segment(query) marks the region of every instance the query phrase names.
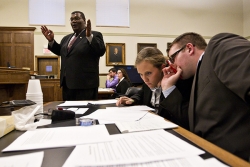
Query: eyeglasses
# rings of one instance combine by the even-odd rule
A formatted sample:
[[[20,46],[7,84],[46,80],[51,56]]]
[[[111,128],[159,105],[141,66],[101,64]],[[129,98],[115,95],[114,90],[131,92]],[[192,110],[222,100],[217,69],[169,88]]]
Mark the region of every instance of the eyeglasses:
[[[179,53],[180,52],[187,46],[185,45],[182,47],[170,56],[168,56],[169,59],[171,63],[174,63],[176,57]]]
[[[77,22],[81,20],[83,18],[77,17],[73,17],[75,18],[70,18],[70,22],[73,22],[75,20]]]

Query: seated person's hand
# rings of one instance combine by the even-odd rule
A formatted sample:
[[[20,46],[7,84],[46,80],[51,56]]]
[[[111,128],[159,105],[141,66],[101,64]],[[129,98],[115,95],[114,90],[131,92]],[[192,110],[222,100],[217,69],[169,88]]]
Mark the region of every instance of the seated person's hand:
[[[107,75],[107,80],[110,80],[110,75]]]
[[[134,100],[125,96],[123,96],[119,98],[116,103],[116,106],[121,106],[119,105],[125,104],[129,105],[133,103],[134,101]]]

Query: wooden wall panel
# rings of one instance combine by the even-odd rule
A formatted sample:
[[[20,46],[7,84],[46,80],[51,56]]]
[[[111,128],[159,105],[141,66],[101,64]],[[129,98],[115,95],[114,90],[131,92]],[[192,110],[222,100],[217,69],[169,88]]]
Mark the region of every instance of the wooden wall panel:
[[[39,75],[57,75],[57,78],[61,77],[60,76],[60,56],[43,56],[45,55],[41,56],[37,55],[36,57],[35,55],[35,71],[37,71]],[[46,66],[50,66],[52,67],[52,71],[50,72],[46,71]]]
[[[31,71],[34,71],[34,33],[35,27],[0,27],[0,67],[7,67],[7,62],[9,62],[11,66],[15,66],[16,68],[29,67]]]
[[[9,68],[0,68],[0,103],[4,101],[16,100],[25,99],[26,97],[27,86],[30,75],[28,70],[19,69]]]
[[[10,57],[13,55],[14,55],[12,50],[12,46],[11,45],[9,46],[5,45],[1,46],[0,44],[0,66],[8,67],[7,66],[7,62],[12,63],[14,63],[14,58]]]
[[[27,45],[28,46],[15,46],[14,48],[14,52],[15,60],[13,65],[18,68],[26,67],[30,67],[30,65],[34,63],[34,55],[32,59],[30,56],[31,54],[32,56],[32,49],[31,47]]]
[[[7,31],[3,32],[0,32],[0,43],[2,43],[9,44],[7,43],[11,44],[12,42],[11,34],[13,34],[11,32]]]
[[[19,33],[14,33],[14,37],[13,40],[14,38],[13,42],[16,44],[31,44],[32,42],[32,35],[31,33],[27,33],[17,32]]]

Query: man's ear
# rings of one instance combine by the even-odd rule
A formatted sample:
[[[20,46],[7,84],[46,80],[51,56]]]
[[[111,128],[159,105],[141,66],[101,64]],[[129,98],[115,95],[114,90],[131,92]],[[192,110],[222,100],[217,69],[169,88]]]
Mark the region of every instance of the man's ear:
[[[189,43],[188,42],[187,47],[189,54],[194,54],[194,48],[195,46],[191,43]]]

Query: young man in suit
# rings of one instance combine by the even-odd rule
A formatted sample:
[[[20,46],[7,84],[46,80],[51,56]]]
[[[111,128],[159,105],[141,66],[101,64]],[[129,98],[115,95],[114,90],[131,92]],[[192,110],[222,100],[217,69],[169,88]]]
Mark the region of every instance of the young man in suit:
[[[96,31],[92,31],[90,19],[86,22],[85,16],[81,11],[76,11],[71,13],[70,23],[74,33],[70,34],[66,36],[61,40],[60,44],[54,40],[54,33],[45,26],[40,26],[43,34],[49,42],[48,49],[57,55],[61,57],[61,65],[60,84],[63,89],[63,100],[92,100],[97,99],[98,94],[99,80],[99,60],[101,56],[103,56],[106,50],[105,47],[102,34]]]
[[[109,71],[109,74],[107,75],[107,79],[105,84],[106,88],[112,88],[115,92],[116,90],[116,86],[119,82],[119,79],[117,75],[117,70],[115,68],[111,68]]]
[[[179,78],[186,79],[194,75],[194,79],[191,93],[188,113],[190,130],[203,138],[240,157],[248,161],[250,156],[250,83],[250,42],[244,38],[235,34],[225,33],[218,34],[211,39],[206,49],[199,46],[199,42],[204,40],[199,34],[193,33],[185,33],[176,38],[172,43],[169,52],[169,57],[172,62],[172,66],[175,66],[177,70],[177,74],[171,73],[171,70],[166,68],[164,72],[165,82],[169,84],[168,80]]]

